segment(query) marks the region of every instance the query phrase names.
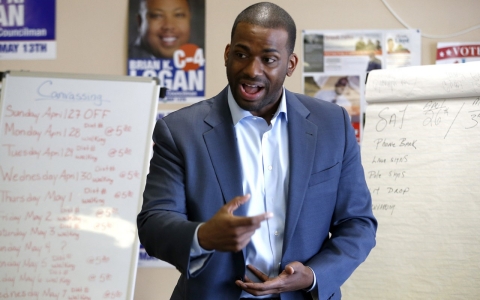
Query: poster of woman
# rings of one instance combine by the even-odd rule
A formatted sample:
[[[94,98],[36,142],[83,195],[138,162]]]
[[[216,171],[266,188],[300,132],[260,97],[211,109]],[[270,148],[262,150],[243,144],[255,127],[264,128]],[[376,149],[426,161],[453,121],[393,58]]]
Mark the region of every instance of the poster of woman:
[[[146,76],[159,78],[161,86],[167,88],[166,97],[158,100],[163,102],[176,103],[189,103],[198,101],[203,99],[205,95],[205,61],[204,57],[205,35],[205,0],[129,0],[129,33],[127,71],[129,76]]]

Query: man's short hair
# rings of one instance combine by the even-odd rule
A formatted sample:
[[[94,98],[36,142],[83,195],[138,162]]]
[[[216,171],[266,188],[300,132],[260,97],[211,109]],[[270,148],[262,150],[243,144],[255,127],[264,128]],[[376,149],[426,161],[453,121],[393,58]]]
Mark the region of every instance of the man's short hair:
[[[348,85],[348,78],[346,77],[343,77],[339,78],[335,85],[335,87],[346,86]]]
[[[294,21],[290,15],[282,8],[275,4],[268,2],[261,2],[252,5],[243,10],[237,17],[234,22],[231,33],[232,41],[237,25],[242,22],[260,26],[265,28],[276,29],[280,28],[286,30],[288,34],[288,39],[286,47],[289,54],[293,53],[296,37],[296,26]]]

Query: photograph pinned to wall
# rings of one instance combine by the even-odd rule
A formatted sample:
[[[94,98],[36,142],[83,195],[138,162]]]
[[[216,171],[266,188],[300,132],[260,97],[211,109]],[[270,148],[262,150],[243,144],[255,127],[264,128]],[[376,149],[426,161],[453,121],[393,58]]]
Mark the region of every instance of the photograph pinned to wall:
[[[480,61],[480,42],[466,42],[462,43],[458,42],[450,42],[446,43],[438,43],[437,46],[436,64],[446,64],[463,63],[475,61]]]
[[[33,60],[56,59],[56,35],[55,31],[56,9],[56,4],[55,0],[28,0],[14,1],[11,0],[7,1],[0,1],[0,60]]]
[[[192,103],[205,99],[205,0],[190,1],[186,0],[129,0],[129,12],[127,74],[131,76],[159,77],[161,87],[167,88],[165,98],[159,98],[159,102],[168,103]]]
[[[324,31],[316,30],[303,30],[304,66],[303,73],[319,72],[321,73],[362,71],[366,72],[377,69],[393,68],[407,66],[420,65],[421,61],[421,36],[419,30],[328,30]]]
[[[304,77],[304,94],[320,100],[330,102],[338,105],[344,107],[350,116],[351,123],[355,131],[358,143],[360,143],[363,120],[362,112],[364,111],[363,97],[364,91],[364,85],[361,84],[365,78],[363,74],[346,74],[328,75],[316,74],[316,75]]]
[[[319,34],[311,33],[313,34],[306,34],[303,36],[304,46],[304,62],[303,67],[304,65],[304,72],[324,72],[324,40],[323,35]]]
[[[303,32],[304,50],[304,73],[316,72],[327,73],[333,72],[366,71],[369,66],[369,62],[373,57],[377,63],[377,68],[381,68],[382,60],[382,33],[378,31],[325,31],[307,30]]]
[[[386,50],[385,57],[386,69],[387,69],[420,65],[420,31],[404,31],[398,30],[400,31],[390,31],[385,34],[385,40]]]

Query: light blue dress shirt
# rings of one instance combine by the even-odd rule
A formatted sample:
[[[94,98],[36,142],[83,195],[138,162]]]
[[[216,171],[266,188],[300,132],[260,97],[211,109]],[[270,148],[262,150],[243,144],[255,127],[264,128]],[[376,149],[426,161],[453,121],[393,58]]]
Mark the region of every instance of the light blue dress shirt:
[[[286,101],[284,91],[277,111],[273,115],[270,126],[263,118],[254,116],[249,112],[239,107],[229,88],[228,93],[228,102],[235,130],[242,169],[242,179],[243,194],[251,194],[250,200],[245,204],[248,217],[268,212],[272,212],[274,216],[261,223],[261,227],[256,230],[246,248],[246,264],[251,264],[270,277],[278,277],[281,260],[284,235],[286,205],[289,183],[289,156]],[[191,249],[191,256],[190,273],[193,273],[202,267],[207,257],[203,254],[213,253],[201,248],[198,242],[197,227]],[[258,278],[247,269],[247,275],[252,281],[261,282]],[[253,297],[250,293],[242,292],[241,297]],[[272,297],[271,295],[254,298]]]
[[[242,170],[242,185],[244,194],[250,194],[252,198],[245,204],[248,217],[268,212],[272,212],[274,216],[261,223],[261,227],[256,230],[246,248],[246,263],[252,265],[270,277],[278,276],[281,259],[284,233],[286,208],[286,198],[288,194],[289,165],[286,103],[284,93],[277,110],[273,116],[270,125],[263,118],[254,116],[248,111],[243,110],[238,106],[229,90],[228,100],[236,135]],[[247,269],[247,276],[253,281],[261,281]],[[245,296],[250,295],[244,292]]]

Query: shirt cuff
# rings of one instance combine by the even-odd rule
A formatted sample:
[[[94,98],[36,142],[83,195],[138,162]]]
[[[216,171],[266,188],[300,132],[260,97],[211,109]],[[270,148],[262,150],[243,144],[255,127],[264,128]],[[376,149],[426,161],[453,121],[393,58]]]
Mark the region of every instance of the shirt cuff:
[[[197,227],[194,234],[193,239],[191,246],[190,253],[190,262],[189,273],[192,274],[201,269],[207,260],[208,256],[208,254],[210,254],[214,252],[214,250],[211,250],[211,251],[203,249],[200,245],[198,241],[198,231],[199,227],[204,223],[200,223]]]
[[[194,234],[193,239],[191,246],[190,253],[190,258],[193,258],[198,257],[202,255],[209,254],[214,252],[214,250],[206,250],[201,247],[198,241],[198,232],[199,228],[205,223],[202,223],[197,226],[197,227]]]
[[[310,288],[304,290],[307,292],[312,292],[316,286],[316,277],[315,273],[311,267],[307,266],[312,272],[313,274],[313,283],[310,287]]]

